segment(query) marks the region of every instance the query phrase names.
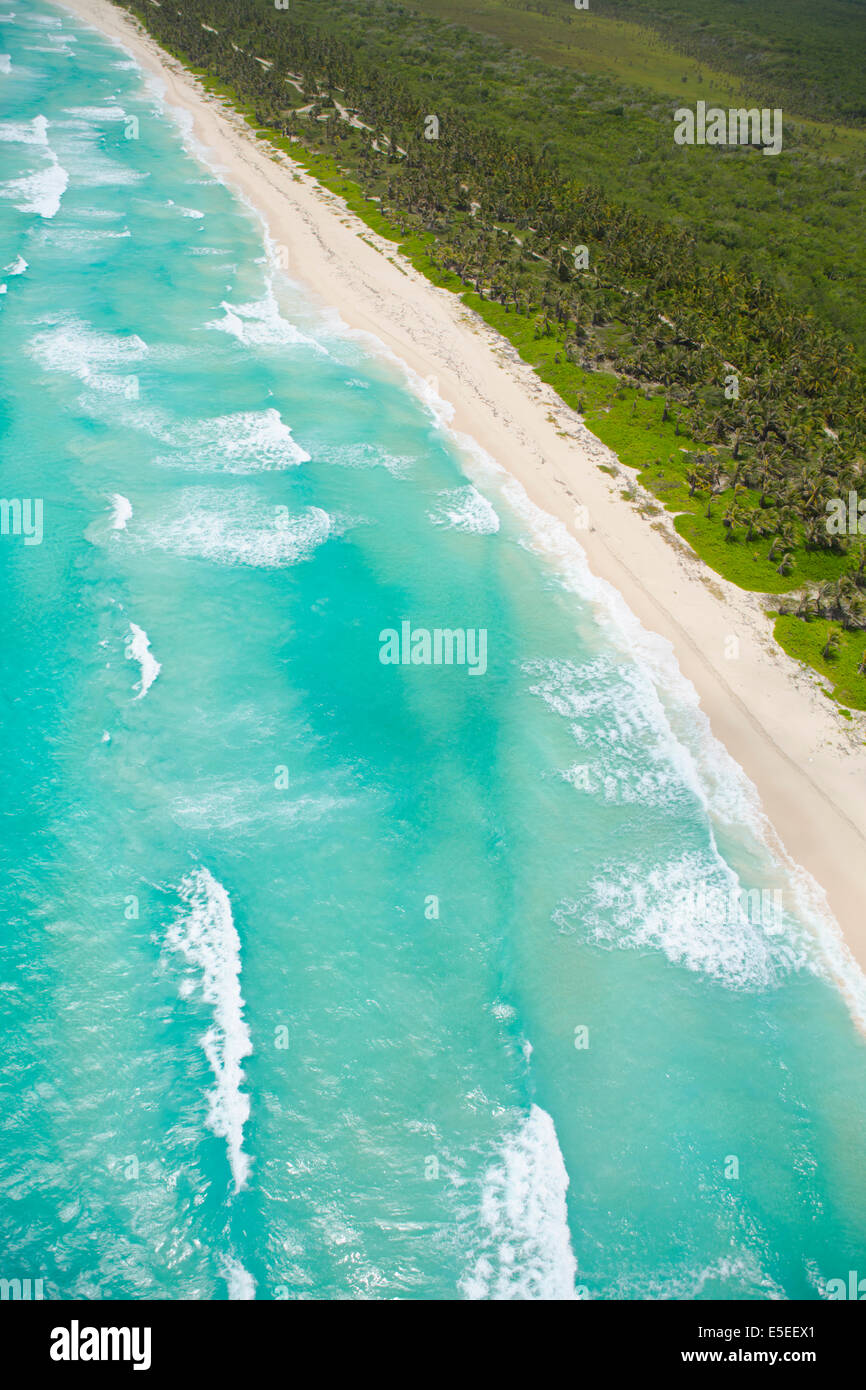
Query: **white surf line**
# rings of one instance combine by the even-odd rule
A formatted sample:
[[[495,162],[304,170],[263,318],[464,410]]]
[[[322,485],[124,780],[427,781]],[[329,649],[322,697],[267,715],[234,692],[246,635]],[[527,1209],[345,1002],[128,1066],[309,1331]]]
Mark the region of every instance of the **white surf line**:
[[[551,1116],[534,1103],[518,1128],[504,1139],[498,1157],[485,1174],[474,1263],[460,1281],[460,1293],[470,1300],[573,1300],[585,1297],[585,1289],[575,1284],[577,1269],[567,1217],[566,1195],[569,1180]]]
[[[214,1134],[225,1139],[235,1194],[245,1186],[250,1172],[250,1159],[243,1149],[243,1129],[250,1112],[250,1099],[241,1089],[244,1079],[241,1061],[252,1053],[252,1043],[244,1016],[244,1001],[240,989],[241,945],[233,919],[230,900],[225,889],[205,867],[187,874],[178,889],[186,906],[169,931],[167,941],[172,950],[180,950],[190,964],[201,970],[199,976],[188,981],[182,993],[189,995],[199,987],[203,1000],[213,1007],[213,1022],[200,1041],[214,1074],[216,1084],[208,1094],[208,1125]],[[249,1289],[252,1279],[241,1266],[231,1261],[231,1281],[238,1290]],[[251,1297],[249,1292],[238,1292],[237,1297]]]
[[[130,622],[130,636],[127,641],[126,650],[126,658],[135,660],[140,664],[141,674],[136,700],[143,698],[157,677],[161,669],[161,665],[155,658],[150,650],[150,643],[146,632],[135,624]]]
[[[112,529],[119,530],[125,529],[128,521],[133,516],[133,509],[129,499],[118,493],[113,493],[109,499],[113,508],[111,524]]]

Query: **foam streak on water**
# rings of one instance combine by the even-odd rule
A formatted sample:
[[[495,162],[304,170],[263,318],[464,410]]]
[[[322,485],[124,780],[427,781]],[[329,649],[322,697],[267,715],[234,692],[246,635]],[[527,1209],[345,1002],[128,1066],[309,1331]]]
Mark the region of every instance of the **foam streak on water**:
[[[429,513],[431,519],[436,525],[447,526],[459,531],[485,535],[493,534],[499,530],[499,519],[494,509],[487,499],[471,484],[467,487],[443,492],[440,496],[440,501],[435,510]]]
[[[31,174],[8,180],[0,189],[0,196],[13,200],[19,211],[36,213],[44,219],[52,219],[57,213],[69,182],[68,173],[62,166],[53,151],[46,149],[49,161],[47,166]]]
[[[138,687],[138,693],[135,698],[140,700],[145,696],[161,670],[161,665],[155,658],[150,650],[150,642],[146,632],[134,623],[130,623],[130,634],[127,644],[127,656],[139,663],[141,670],[141,676]]]
[[[116,530],[124,530],[133,514],[133,509],[129,499],[118,493],[111,495],[112,512],[111,527]]]
[[[244,1078],[241,1062],[252,1053],[252,1042],[244,1017],[244,1002],[240,988],[241,948],[227,892],[205,867],[188,874],[180,884],[179,894],[185,906],[168,933],[169,948],[180,951],[196,972],[191,986],[213,1010],[213,1022],[200,1041],[212,1069],[216,1083],[208,1095],[208,1125],[215,1134],[225,1139],[235,1193],[242,1190],[250,1174],[250,1159],[243,1149],[243,1130],[250,1113],[249,1097],[242,1089]]]
[[[253,1278],[237,1258],[230,1256],[225,1259],[223,1267],[225,1280],[227,1285],[229,1301],[251,1301],[255,1299],[256,1286]]]
[[[501,1153],[486,1173],[481,1201],[478,1242],[474,1262],[462,1281],[461,1290],[466,1298],[503,1300],[574,1299],[577,1265],[571,1245],[566,1203],[569,1181],[551,1116],[535,1104],[517,1129],[503,1141]]]

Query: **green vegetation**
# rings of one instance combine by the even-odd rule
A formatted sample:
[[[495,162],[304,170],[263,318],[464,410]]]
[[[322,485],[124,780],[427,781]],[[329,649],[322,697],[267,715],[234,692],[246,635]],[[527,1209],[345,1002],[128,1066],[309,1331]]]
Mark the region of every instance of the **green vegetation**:
[[[677,147],[672,138],[672,102],[599,74],[571,72],[489,37],[421,15],[387,0],[291,0],[290,12],[276,11],[269,0],[174,0],[170,7],[132,0],[127,4],[166,47],[227,90],[256,127],[337,191],[376,229],[399,240],[403,250],[434,282],[463,290],[465,300],[502,333],[675,515],[677,530],[711,566],[739,585],[767,593],[795,592],[789,618],[803,627],[817,585],[826,616],[850,631],[866,627],[866,580],[854,541],[828,531],[826,503],[861,484],[866,436],[866,298],[861,254],[865,141],[857,132],[843,154],[829,131],[785,126],[785,150],[775,159],[749,147]],[[437,139],[425,138],[431,112],[438,118]],[[826,586],[836,584],[838,603],[831,609]],[[514,8],[483,0],[486,10]]]
[[[774,636],[788,654],[815,669],[828,680],[827,693],[840,703],[861,710],[866,709],[866,637],[862,632],[848,633],[839,624],[817,621],[803,622],[792,616],[779,616],[775,621]]]
[[[862,77],[866,60],[866,10],[861,0],[771,0],[751,4],[748,0],[590,0],[590,8],[580,13],[576,23],[572,0],[404,0],[411,9],[499,38],[545,61],[599,73],[667,95],[678,94],[689,101],[706,94],[694,85],[711,77],[759,105],[781,105],[788,112],[812,119],[860,125],[866,121],[866,105]]]
[[[613,17],[611,7],[600,0],[590,0],[592,8],[577,15],[569,0],[463,0],[404,0],[407,9],[502,40],[508,45],[545,62],[581,74],[602,74],[651,93],[693,101],[703,95],[704,65],[663,40],[651,27]],[[732,95],[738,86],[732,77],[727,79]]]
[[[748,0],[598,0],[598,9],[651,27],[681,50],[718,69],[738,75],[747,83],[751,96],[760,105],[780,105],[802,115],[849,124],[866,122],[866,92],[862,76],[866,70],[866,7],[863,0],[771,0],[749,4]]]

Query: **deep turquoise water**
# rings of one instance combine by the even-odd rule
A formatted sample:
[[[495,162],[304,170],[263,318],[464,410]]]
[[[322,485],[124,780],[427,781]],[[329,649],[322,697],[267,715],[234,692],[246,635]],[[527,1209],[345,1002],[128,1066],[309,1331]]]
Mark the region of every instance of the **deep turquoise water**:
[[[42,1278],[49,1297],[821,1297],[828,1280],[866,1269],[866,1053],[853,1016],[865,1008],[855,972],[845,1001],[827,967],[840,951],[803,878],[771,858],[748,783],[716,743],[664,644],[643,633],[614,594],[589,576],[580,551],[492,462],[450,434],[444,413],[368,340],[351,333],[269,263],[260,224],[196,156],[133,62],[64,13],[37,2],[0,23],[0,187],[1,497],[42,503],[42,536],[1,535],[0,984],[4,1087],[0,1149],[0,1278]],[[381,631],[411,628],[485,631],[487,669],[380,661]],[[762,907],[731,908],[737,890],[766,894]]]

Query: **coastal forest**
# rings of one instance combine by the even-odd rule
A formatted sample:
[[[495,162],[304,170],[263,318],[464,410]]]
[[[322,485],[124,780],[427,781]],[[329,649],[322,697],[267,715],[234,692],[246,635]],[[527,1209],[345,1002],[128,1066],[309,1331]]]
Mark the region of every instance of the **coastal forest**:
[[[636,475],[620,471],[624,496],[655,526],[666,509],[683,541],[723,577],[762,596],[781,645],[821,673],[825,691],[843,706],[866,709],[866,262],[862,251],[866,206],[866,0],[833,0],[819,9],[803,0],[609,0],[590,0],[586,11],[567,0],[286,0],[122,0],[153,36],[241,111],[259,134],[308,168],[436,283],[450,287],[505,337]],[[759,144],[679,145],[673,140],[675,109],[700,102],[719,107],[768,106],[782,110],[784,141],[779,155],[767,155]]]

